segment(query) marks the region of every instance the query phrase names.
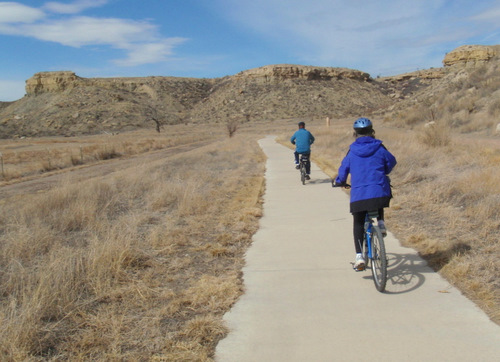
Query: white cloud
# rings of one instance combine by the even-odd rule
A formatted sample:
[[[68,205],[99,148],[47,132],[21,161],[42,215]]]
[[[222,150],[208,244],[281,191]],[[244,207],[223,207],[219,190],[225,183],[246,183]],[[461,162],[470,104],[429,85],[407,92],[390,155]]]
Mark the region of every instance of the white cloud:
[[[14,101],[19,99],[23,97],[25,93],[25,81],[20,81],[0,80],[0,101]]]
[[[135,66],[143,64],[149,64],[156,63],[167,60],[173,53],[173,48],[177,45],[182,43],[187,39],[181,38],[170,38],[154,43],[133,44],[127,47],[128,49],[128,59],[123,59],[115,60],[114,63],[120,66]]]
[[[0,2],[0,26],[3,22],[4,24],[23,23],[31,23],[41,19],[45,17],[45,13],[38,9],[26,6],[22,4],[13,2]]]
[[[44,4],[43,8],[55,13],[66,14],[76,14],[81,12],[89,8],[99,7],[105,5],[109,0],[80,0],[69,4],[58,2],[49,2]]]
[[[493,23],[497,26],[500,22],[500,5],[499,7],[495,7],[487,10],[481,13],[471,17],[472,20],[480,22],[489,22]]]
[[[34,24],[30,24],[18,27],[20,34],[36,38],[42,40],[56,42],[67,46],[78,47],[89,45],[110,45],[120,48],[125,48],[128,44],[141,41],[146,42],[150,39],[156,37],[156,26],[143,22],[111,18],[71,17],[71,18]]]
[[[0,3],[0,34],[23,36],[58,43],[65,46],[77,47],[90,46],[110,46],[111,48],[124,50],[127,54],[124,59],[112,61],[117,65],[128,66],[133,66],[164,61],[173,53],[174,47],[188,40],[179,37],[167,38],[161,36],[157,26],[149,22],[115,18],[101,18],[82,16],[65,16],[54,18],[40,10],[12,2]],[[53,12],[64,14],[75,14],[91,7],[103,6],[108,0],[82,0],[67,4],[56,2],[50,2],[45,4],[44,8]]]

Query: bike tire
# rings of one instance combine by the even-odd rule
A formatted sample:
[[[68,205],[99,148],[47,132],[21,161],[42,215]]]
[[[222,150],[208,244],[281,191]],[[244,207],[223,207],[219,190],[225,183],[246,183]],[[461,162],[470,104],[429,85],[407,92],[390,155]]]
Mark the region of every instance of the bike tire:
[[[303,185],[305,185],[306,175],[305,165],[302,162],[300,166],[301,181]]]
[[[371,246],[371,252],[372,256],[371,261],[371,266],[373,278],[376,289],[380,292],[384,292],[385,290],[387,279],[387,260],[384,240],[381,232],[378,226],[372,225]]]

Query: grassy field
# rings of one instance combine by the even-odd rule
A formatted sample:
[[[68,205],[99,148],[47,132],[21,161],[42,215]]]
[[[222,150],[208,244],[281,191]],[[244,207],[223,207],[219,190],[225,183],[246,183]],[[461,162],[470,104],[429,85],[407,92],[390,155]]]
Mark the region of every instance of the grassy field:
[[[263,176],[265,159],[255,140],[268,134],[276,134],[285,144],[297,127],[294,121],[242,124],[230,138],[224,126],[174,126],[164,133],[140,132],[79,138],[1,141],[0,150],[4,156],[16,151],[19,160],[24,159],[24,152],[49,150],[52,163],[67,165],[44,173],[62,173],[59,186],[45,192],[31,193],[0,201],[0,360],[132,360],[207,361],[212,360],[216,344],[228,332],[221,319],[243,291],[241,276],[244,252],[250,244],[261,214],[261,195],[265,188]],[[497,140],[447,133],[444,142],[435,140],[425,128],[401,129],[374,119],[377,135],[399,160],[392,176],[395,197],[387,214],[388,228],[406,245],[416,248],[434,267],[486,311],[495,322],[500,322],[500,277],[496,259],[500,253],[498,238],[500,193],[500,152]],[[70,162],[71,155],[77,154],[81,147],[114,148],[116,159],[192,143],[207,139],[211,143],[147,162],[80,183],[68,182],[63,172],[81,167]],[[313,148],[313,160],[333,177],[352,140],[351,120],[333,122],[328,128],[321,120],[305,121],[317,140]],[[26,154],[32,165],[19,172],[6,168],[13,176],[3,184],[40,176],[40,161],[33,160]],[[85,166],[94,167],[114,161],[88,155]]]
[[[227,137],[222,134],[214,143],[161,160],[127,169],[104,178],[79,184],[68,184],[62,181],[60,186],[42,194],[26,195],[15,202],[4,202],[0,212],[0,320],[0,360],[130,360],[159,359],[176,361],[208,360],[213,353],[217,341],[226,334],[221,318],[242,292],[240,273],[243,261],[242,256],[256,229],[261,212],[260,197],[263,187],[264,156],[253,138]]]
[[[2,163],[0,182],[4,183],[32,176],[36,177],[44,173],[67,169],[75,166],[95,164],[99,161],[126,157],[162,149],[218,138],[224,134],[224,127],[203,127],[191,125],[179,125],[170,127],[167,131],[160,133],[149,130],[112,134],[108,133],[90,136],[74,137],[46,137],[40,138],[6,139],[0,140],[0,158]]]

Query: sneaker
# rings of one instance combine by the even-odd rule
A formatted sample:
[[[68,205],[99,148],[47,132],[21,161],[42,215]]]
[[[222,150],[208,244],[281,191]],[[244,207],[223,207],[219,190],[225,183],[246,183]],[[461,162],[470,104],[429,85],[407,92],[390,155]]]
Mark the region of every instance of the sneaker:
[[[379,220],[378,222],[378,226],[381,232],[383,237],[386,237],[387,236],[387,232],[384,221],[383,220]]]
[[[361,271],[365,270],[365,261],[362,255],[363,254],[356,254],[355,262],[353,266],[353,268],[357,271]]]
[[[308,175],[306,175],[305,178],[306,180],[310,180],[310,176]]]
[[[299,170],[298,169],[300,168],[299,164],[295,164],[295,169]]]

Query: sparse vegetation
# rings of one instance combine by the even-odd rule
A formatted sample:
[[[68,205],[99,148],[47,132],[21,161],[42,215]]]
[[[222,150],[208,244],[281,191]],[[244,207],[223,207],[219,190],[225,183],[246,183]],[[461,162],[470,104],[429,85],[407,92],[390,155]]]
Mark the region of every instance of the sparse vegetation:
[[[217,342],[227,332],[221,321],[222,316],[241,293],[240,271],[243,253],[256,229],[260,211],[259,203],[263,180],[263,156],[255,141],[235,137],[215,144],[121,172],[111,177],[80,184],[64,184],[42,195],[25,195],[15,202],[3,203],[0,213],[0,321],[0,360],[76,360],[80,359],[117,360],[159,359],[168,360],[210,360]]]
[[[216,128],[176,125],[178,126],[170,126],[169,131],[161,134],[150,131],[125,132],[117,135],[104,134],[95,136],[73,137],[33,138],[6,140],[0,140],[0,151],[3,155],[4,171],[2,181],[11,181],[25,177],[32,176],[42,172],[49,172],[75,166],[93,164],[99,161],[130,156],[205,140],[213,139],[223,132],[222,128]]]

